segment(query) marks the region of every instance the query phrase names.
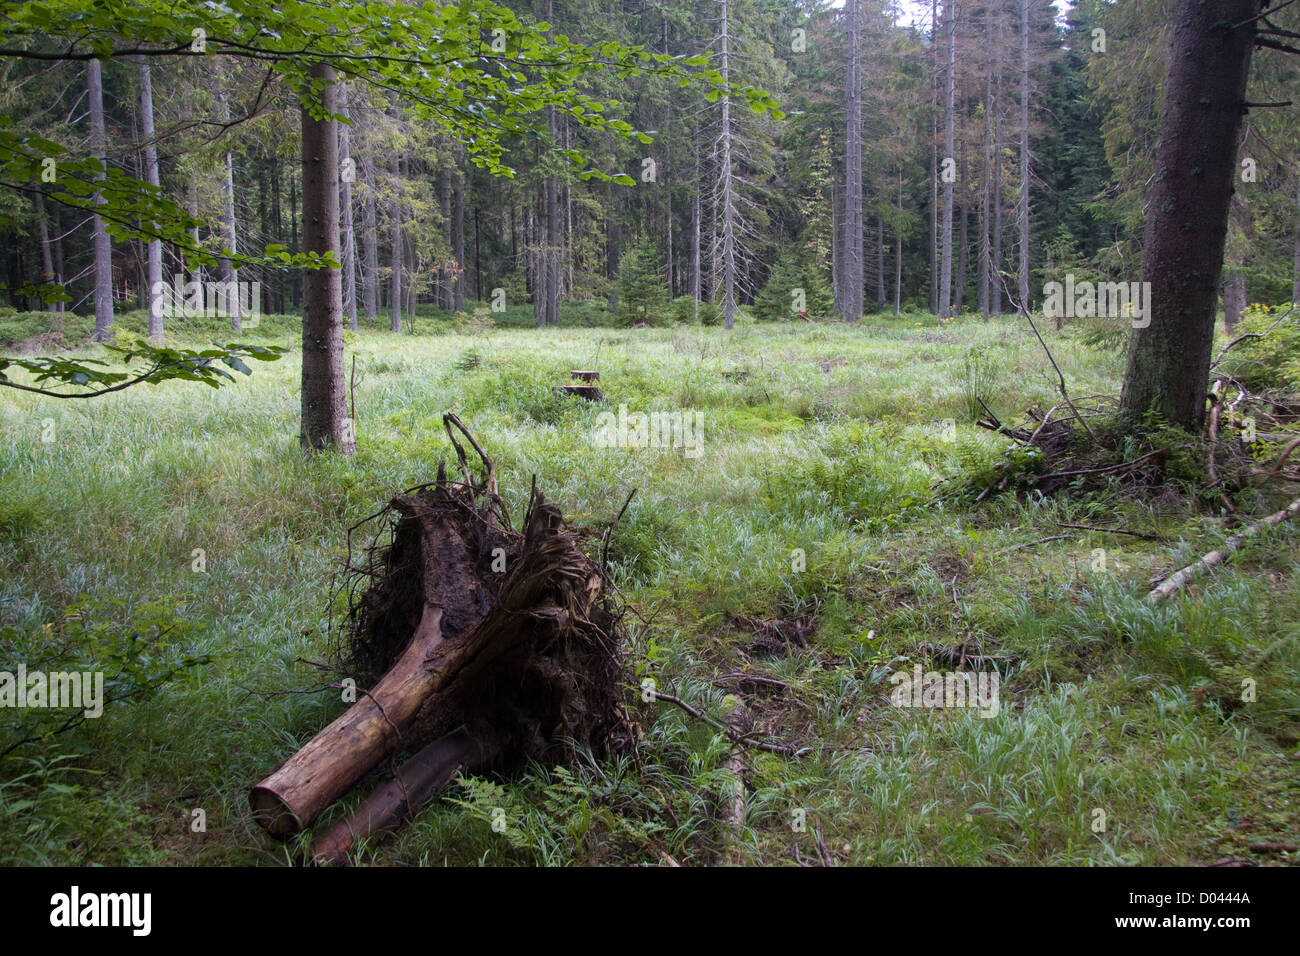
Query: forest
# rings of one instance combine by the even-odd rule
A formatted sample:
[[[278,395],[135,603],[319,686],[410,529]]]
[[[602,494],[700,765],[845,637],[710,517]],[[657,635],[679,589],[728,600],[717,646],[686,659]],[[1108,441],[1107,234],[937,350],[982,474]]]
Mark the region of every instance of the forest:
[[[1286,866],[1300,862],[1300,587],[1295,547],[1300,501],[1300,10],[1293,0],[548,0],[29,1],[0,10],[0,859],[5,866],[1096,866]]]

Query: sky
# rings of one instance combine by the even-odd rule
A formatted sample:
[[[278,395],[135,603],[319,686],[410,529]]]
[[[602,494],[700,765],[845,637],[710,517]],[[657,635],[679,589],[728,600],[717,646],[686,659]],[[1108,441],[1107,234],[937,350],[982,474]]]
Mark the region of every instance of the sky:
[[[902,10],[899,22],[904,24],[912,22],[928,25],[930,17],[931,0],[896,0]],[[1058,11],[1058,19],[1071,4],[1066,0],[1052,0]],[[837,6],[841,3],[834,3],[832,5]]]

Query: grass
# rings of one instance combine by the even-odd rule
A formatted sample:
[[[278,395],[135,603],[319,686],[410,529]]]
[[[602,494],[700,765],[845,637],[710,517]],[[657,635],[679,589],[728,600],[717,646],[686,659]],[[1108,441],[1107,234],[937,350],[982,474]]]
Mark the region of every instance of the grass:
[[[358,860],[401,864],[778,863],[817,859],[817,833],[842,862],[860,864],[1175,864],[1251,855],[1247,843],[1297,838],[1295,756],[1300,710],[1300,606],[1293,527],[1262,536],[1181,599],[1157,610],[1143,602],[1147,579],[1210,549],[1227,532],[1185,501],[1149,501],[1113,492],[1075,499],[999,498],[974,505],[938,494],[936,481],[988,471],[1007,443],[975,425],[974,389],[1004,421],[1056,404],[1054,378],[1030,332],[1013,321],[958,320],[940,329],[927,316],[869,317],[864,325],[739,325],[731,334],[710,327],[505,329],[465,335],[443,314],[417,317],[415,336],[365,328],[347,344],[356,362],[356,457],[304,459],[298,449],[299,362],[293,317],[268,316],[242,338],[296,349],[219,392],[186,382],[139,388],[85,403],[0,392],[0,670],[21,660],[96,661],[118,652],[138,694],[74,729],[19,748],[0,764],[0,863],[244,864],[286,862],[307,838],[281,847],[250,821],[246,792],[345,706],[314,662],[327,658],[330,582],[344,555],[344,529],[402,489],[429,479],[449,452],[440,416],[455,410],[494,458],[510,512],[522,513],[532,476],[575,523],[607,521],[637,488],[615,542],[617,580],[649,624],[630,615],[630,658],[638,673],[718,716],[731,693],[774,735],[825,745],[801,760],[749,752],[745,827],[735,833],[720,822],[731,781],[726,740],[668,704],[638,706],[645,739],[638,759],[586,761],[570,772],[536,767],[515,780],[465,780],[388,842],[359,850]],[[610,410],[702,412],[704,451],[695,460],[672,448],[595,448],[598,407],[552,393],[571,368],[599,367]],[[892,707],[889,674],[916,665],[944,671],[923,648],[963,646],[1000,670],[1003,709],[990,719],[970,710]],[[1122,359],[1070,330],[1050,341],[1075,394],[1115,393]],[[748,620],[815,620],[809,648],[775,660],[759,655]],[[1061,531],[1060,521],[1158,531],[1163,543],[1089,532],[1010,551]],[[21,735],[40,712],[0,711],[0,733]],[[721,678],[746,671],[785,683],[756,690]],[[227,335],[198,321],[179,335],[193,343]],[[22,316],[6,318],[9,339],[20,339]]]

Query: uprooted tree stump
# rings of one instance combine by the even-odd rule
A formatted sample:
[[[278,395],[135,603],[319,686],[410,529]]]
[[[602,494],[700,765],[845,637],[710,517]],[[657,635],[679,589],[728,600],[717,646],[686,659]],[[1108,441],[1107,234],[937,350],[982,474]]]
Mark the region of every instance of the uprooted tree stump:
[[[463,481],[449,481],[441,464],[436,481],[396,496],[385,509],[354,527],[348,536],[377,519],[380,531],[358,566],[349,561],[345,661],[363,690],[356,702],[250,792],[255,820],[270,833],[283,839],[311,825],[323,811],[383,764],[408,754],[389,782],[380,786],[315,844],[315,863],[344,863],[354,843],[401,823],[457,774],[509,770],[529,758],[567,759],[577,746],[597,753],[625,747],[631,741],[630,724],[622,702],[619,613],[607,598],[603,565],[579,548],[579,536],[534,485],[521,529],[515,531],[497,491],[493,464],[454,414],[443,419],[459,460]],[[471,443],[483,463],[483,477],[473,478],[453,426]]]

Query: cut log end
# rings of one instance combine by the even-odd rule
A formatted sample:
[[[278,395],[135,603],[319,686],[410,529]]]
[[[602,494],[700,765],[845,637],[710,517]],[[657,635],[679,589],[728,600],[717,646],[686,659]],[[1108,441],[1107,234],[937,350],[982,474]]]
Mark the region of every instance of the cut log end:
[[[258,785],[251,790],[250,801],[255,821],[271,835],[280,839],[286,839],[303,829],[303,824],[289,806],[272,790],[263,785]]]

